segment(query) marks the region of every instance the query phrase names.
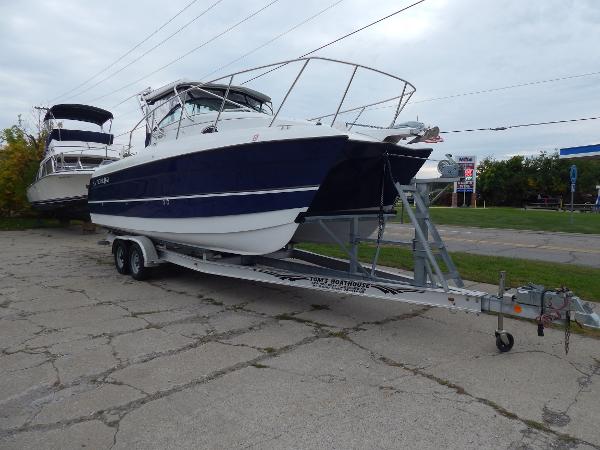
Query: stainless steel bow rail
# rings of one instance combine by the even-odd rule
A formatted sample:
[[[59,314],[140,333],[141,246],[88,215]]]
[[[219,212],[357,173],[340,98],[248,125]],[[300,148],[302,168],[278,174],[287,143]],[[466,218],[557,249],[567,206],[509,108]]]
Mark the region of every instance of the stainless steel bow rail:
[[[325,230],[347,255],[347,259],[332,258],[297,248],[291,244],[279,251],[268,255],[252,256],[225,254],[201,248],[183,246],[170,242],[156,241],[144,236],[109,234],[102,244],[111,245],[117,270],[121,273],[130,273],[134,279],[141,280],[151,275],[151,268],[164,263],[170,263],[203,273],[260,282],[317,290],[351,294],[372,299],[386,300],[474,313],[484,312],[498,314],[498,326],[494,333],[497,348],[503,353],[513,348],[514,338],[504,327],[504,316],[536,320],[539,334],[543,336],[544,327],[553,322],[566,324],[565,350],[568,350],[568,333],[571,320],[585,327],[600,329],[600,318],[589,305],[566,288],[547,289],[542,286],[531,284],[506,291],[504,286],[505,273],[501,274],[498,295],[465,289],[449,254],[428,213],[428,188],[430,179],[403,186],[396,184],[396,188],[406,208],[415,231],[414,239],[406,242],[374,239],[359,236],[359,225],[361,220],[375,220],[381,216],[379,211],[330,216],[306,216],[298,219],[303,222],[317,224]],[[412,247],[415,266],[414,277],[376,266],[380,245],[399,245]],[[372,264],[366,265],[360,262],[358,256],[359,243],[375,243],[376,249]],[[335,222],[347,224],[349,229],[348,242],[343,243],[331,232],[329,226]],[[408,192],[415,200],[415,212],[408,206]],[[437,260],[444,262],[448,272],[444,274]],[[388,213],[383,215],[384,224],[394,214]],[[454,179],[435,179],[436,183]],[[456,286],[448,285],[451,280]]]
[[[188,92],[197,91],[222,102],[213,124],[215,131],[227,104],[243,110],[254,111],[250,107],[236,102],[228,98],[229,92],[235,86],[235,82],[242,76],[249,76],[258,71],[269,69],[266,73],[285,66],[299,66],[298,72],[275,111],[270,117],[269,127],[276,126],[275,122],[279,116],[284,106],[288,105],[290,95],[297,86],[301,77],[306,75],[310,63],[311,68],[317,63],[331,64],[348,68],[350,75],[338,104],[335,112],[330,112],[306,119],[319,124],[324,119],[331,119],[330,126],[334,125],[339,116],[358,111],[358,115],[354,120],[353,125],[360,126],[356,122],[360,116],[370,107],[387,103],[394,102],[394,109],[389,126],[377,128],[393,128],[399,116],[416,90],[414,85],[400,77],[377,69],[359,64],[328,58],[314,56],[282,61],[252,68],[225,75],[202,83],[193,84],[185,89],[179,90],[174,85],[171,97],[150,107],[145,101],[144,96],[150,91],[144,90],[138,95],[143,116],[129,132],[129,144],[127,148],[131,148],[133,134],[145,121],[147,130],[154,130],[157,121],[153,115],[159,108],[171,102],[175,97],[181,108],[176,138],[178,138],[182,120],[187,113],[184,108],[185,96]],[[398,90],[394,96],[376,100],[356,106],[343,108],[359,69],[361,73],[368,73],[398,84]],[[226,88],[224,94],[220,95],[209,90],[216,85]],[[240,85],[245,85],[261,75],[244,80]]]

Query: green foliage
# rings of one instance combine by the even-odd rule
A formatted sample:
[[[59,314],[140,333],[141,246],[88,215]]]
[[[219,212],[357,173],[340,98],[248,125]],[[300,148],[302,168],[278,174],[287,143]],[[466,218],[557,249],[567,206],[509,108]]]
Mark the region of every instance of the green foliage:
[[[0,133],[0,176],[0,216],[7,217],[28,212],[30,208],[26,195],[27,186],[33,181],[43,154],[43,136],[35,137],[26,133],[23,129],[16,125],[6,129]]]
[[[570,199],[570,188],[569,169],[572,164],[577,165],[579,174],[575,202],[582,203],[595,201],[596,193],[595,185],[600,184],[600,161],[586,160],[560,160],[557,153],[550,154],[542,152],[537,156],[531,157],[515,156],[507,160],[498,161],[490,157],[483,160],[477,170],[477,187],[481,197],[488,205],[503,206],[521,206],[528,201],[535,201],[539,195],[561,198],[565,200]]]
[[[430,215],[435,224],[454,225],[464,227],[495,228],[501,228],[575,233],[600,234],[600,214],[586,213],[575,213],[572,222],[570,211],[554,211],[501,207],[487,207],[482,209],[481,205],[477,208],[461,208],[435,207],[430,209]],[[395,221],[401,220],[399,214]],[[405,213],[404,222],[408,220]]]
[[[30,217],[0,217],[0,231],[13,230],[23,230],[41,228],[54,228],[63,226],[59,220],[32,216]]]

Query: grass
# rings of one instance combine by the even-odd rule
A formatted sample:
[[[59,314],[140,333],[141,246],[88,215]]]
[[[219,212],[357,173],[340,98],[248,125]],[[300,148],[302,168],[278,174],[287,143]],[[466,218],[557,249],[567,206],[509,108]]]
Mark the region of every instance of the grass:
[[[570,223],[570,212],[560,211],[534,210],[527,210],[516,208],[495,207],[483,208],[463,208],[431,207],[430,212],[433,221],[437,224],[455,225],[469,227],[492,228],[502,228],[559,232],[594,234],[600,234],[600,214],[588,213],[573,213],[573,224]],[[400,214],[401,208],[397,208],[399,212],[394,221],[400,221]],[[404,222],[408,220],[406,213],[404,213]]]
[[[4,218],[0,217],[0,230],[6,231],[11,230],[23,230],[35,228],[47,228],[60,227],[61,225],[59,221],[55,219],[49,219],[33,217],[16,217]]]
[[[524,285],[530,282],[543,285],[550,289],[566,286],[584,300],[600,302],[600,270],[583,266],[492,256],[474,255],[461,252],[452,252],[451,256],[459,272],[464,279],[493,284],[498,284],[499,271],[503,270],[507,271],[507,284],[512,287]],[[408,270],[414,270],[412,252],[408,249],[382,246],[378,263],[384,266],[393,267]],[[346,258],[346,254],[336,246],[332,245],[310,244],[303,244],[299,247],[316,253],[339,258]],[[359,260],[366,262],[371,262],[374,255],[375,247],[371,245],[360,245],[359,250]]]

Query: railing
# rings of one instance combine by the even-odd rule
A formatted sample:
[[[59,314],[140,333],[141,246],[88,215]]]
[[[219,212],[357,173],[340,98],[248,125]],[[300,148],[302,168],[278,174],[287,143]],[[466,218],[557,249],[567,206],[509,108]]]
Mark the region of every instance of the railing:
[[[182,95],[193,90],[198,90],[213,97],[221,99],[221,104],[213,125],[216,130],[226,104],[231,104],[252,111],[250,107],[235,102],[227,98],[236,77],[258,71],[269,69],[241,83],[243,85],[284,66],[298,63],[301,67],[279,106],[270,120],[269,127],[272,127],[295,87],[311,61],[321,61],[348,66],[351,70],[351,75],[345,86],[343,94],[337,105],[335,112],[323,114],[306,120],[313,121],[319,121],[332,117],[330,125],[333,126],[340,115],[356,111],[360,111],[350,126],[354,125],[367,108],[389,102],[397,101],[389,127],[393,127],[398,117],[416,90],[412,84],[401,78],[383,71],[359,64],[323,57],[308,57],[274,63],[240,71],[217,78],[209,81],[194,85],[179,92],[176,84],[173,89],[173,95],[177,97],[181,108],[176,135],[176,140],[179,136],[184,113],[190,121],[194,121],[185,110],[185,104]],[[375,73],[392,79],[401,83],[400,95],[345,109],[342,108],[352,85],[359,70]],[[157,109],[171,101],[173,97],[170,98],[151,107],[146,103],[145,115],[136,124],[129,133],[129,150],[131,146],[133,133],[145,122],[148,129],[154,130],[154,123],[149,120]],[[224,81],[227,86],[225,94],[222,96],[206,90],[213,85]],[[143,93],[140,98],[145,102]]]
[[[390,127],[394,125],[397,118],[409,100],[416,90],[415,86],[400,77],[383,71],[359,64],[329,58],[319,57],[306,57],[261,66],[237,72],[217,78],[206,83],[214,83],[229,78],[231,84],[235,76],[249,73],[269,68],[276,68],[258,75],[242,83],[245,84],[262,76],[276,69],[290,64],[303,62],[297,75],[276,112],[271,122],[270,127],[273,124],[282,108],[310,61],[323,61],[350,67],[352,71],[351,75],[335,113],[330,113],[324,114],[309,120],[317,120],[334,116],[331,125],[333,125],[339,114],[365,109],[375,105],[392,101],[398,100],[398,104],[394,112],[393,118]],[[342,111],[341,108],[356,74],[359,68],[366,71],[376,73],[400,82],[402,86],[401,95],[358,106]]]
[[[86,164],[84,159],[82,163],[82,157],[93,158],[117,159],[121,156],[117,150],[107,148],[107,146],[95,147],[88,144],[87,147],[81,146],[70,146],[68,145],[54,146],[51,157],[54,161],[54,172],[74,171],[83,170],[88,170],[96,168],[99,164]],[[65,162],[65,158],[77,158],[77,162]],[[66,151],[61,151],[61,149],[71,149]]]

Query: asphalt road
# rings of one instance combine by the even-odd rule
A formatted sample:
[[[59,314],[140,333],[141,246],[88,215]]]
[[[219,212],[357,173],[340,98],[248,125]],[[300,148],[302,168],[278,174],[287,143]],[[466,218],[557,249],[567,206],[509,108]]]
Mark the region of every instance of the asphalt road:
[[[139,282],[115,273],[109,249],[95,244],[101,235],[85,235],[73,228],[0,233],[0,449],[146,449],[319,448],[572,449],[600,449],[600,347],[598,339],[572,334],[569,355],[563,352],[563,332],[550,329],[542,339],[532,323],[505,319],[505,327],[516,336],[512,352],[499,354],[494,344],[495,317],[437,310],[396,303],[207,276],[176,268],[163,267],[151,281]]]
[[[449,250],[478,254],[538,260],[551,262],[575,264],[600,268],[600,235],[500,229],[473,228],[439,225],[438,229]],[[389,222],[386,227],[385,238],[392,239],[411,240],[414,234],[414,230],[410,225]]]

